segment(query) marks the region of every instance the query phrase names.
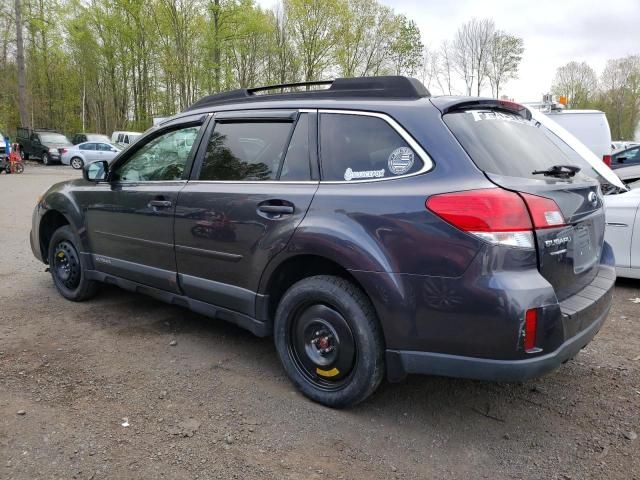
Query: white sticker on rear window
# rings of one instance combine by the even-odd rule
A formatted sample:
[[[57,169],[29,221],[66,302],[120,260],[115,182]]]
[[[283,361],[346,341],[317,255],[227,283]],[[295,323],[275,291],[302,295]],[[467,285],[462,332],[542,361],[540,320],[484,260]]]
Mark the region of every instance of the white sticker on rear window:
[[[353,171],[352,168],[346,168],[344,175],[344,179],[347,181],[358,179],[380,178],[384,177],[385,172],[384,169],[377,170],[357,171]]]
[[[414,153],[412,149],[408,147],[398,147],[390,155],[388,159],[388,168],[390,172],[396,175],[402,175],[408,172],[414,164]]]
[[[471,110],[466,113],[471,113],[473,117],[476,122],[484,120],[498,120],[514,122],[523,124],[527,124],[531,125],[531,122],[520,116],[515,114],[511,114],[503,112],[497,111],[491,111]]]

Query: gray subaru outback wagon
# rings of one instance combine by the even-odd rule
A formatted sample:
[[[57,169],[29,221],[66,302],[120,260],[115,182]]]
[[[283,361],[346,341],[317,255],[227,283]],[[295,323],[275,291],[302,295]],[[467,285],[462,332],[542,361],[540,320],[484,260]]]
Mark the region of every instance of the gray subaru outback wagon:
[[[350,406],[370,396],[385,376],[393,382],[413,373],[503,381],[526,379],[550,371],[577,354],[596,335],[609,311],[615,277],[612,249],[604,240],[605,223],[602,196],[593,168],[518,104],[491,99],[464,97],[432,97],[418,80],[402,77],[376,77],[236,90],[209,96],[151,130],[110,164],[98,161],[85,166],[83,178],[54,185],[41,197],[33,216],[31,243],[34,255],[48,265],[56,287],[63,296],[74,301],[88,300],[103,281],[242,326],[259,336],[271,336],[288,377],[307,397],[332,407]]]

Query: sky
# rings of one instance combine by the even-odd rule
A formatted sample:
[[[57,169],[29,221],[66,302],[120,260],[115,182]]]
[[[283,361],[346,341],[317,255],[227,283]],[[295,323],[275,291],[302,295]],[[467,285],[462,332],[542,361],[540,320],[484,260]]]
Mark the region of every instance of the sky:
[[[416,22],[422,32],[423,43],[435,49],[442,41],[451,39],[460,25],[474,17],[494,19],[497,28],[523,38],[525,50],[517,79],[509,81],[502,89],[502,93],[520,102],[541,100],[543,94],[549,91],[557,68],[573,60],[586,62],[600,74],[604,68],[608,59],[623,57],[632,54],[640,54],[640,0],[378,0],[398,13],[403,13]],[[257,0],[264,7],[272,7],[279,0]],[[441,93],[434,84],[431,88],[434,94]],[[463,84],[458,86],[458,93],[463,93],[465,89]],[[487,84],[485,95],[491,93]]]

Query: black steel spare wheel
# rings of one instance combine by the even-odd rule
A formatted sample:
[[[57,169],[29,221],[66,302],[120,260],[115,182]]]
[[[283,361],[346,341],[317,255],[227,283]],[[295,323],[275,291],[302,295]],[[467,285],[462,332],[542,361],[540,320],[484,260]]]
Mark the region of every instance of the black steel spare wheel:
[[[53,272],[58,280],[68,289],[73,290],[77,288],[81,279],[81,269],[79,257],[73,245],[68,240],[63,240],[56,245],[53,260],[54,258]]]
[[[290,354],[301,374],[317,388],[327,391],[339,389],[348,381],[349,376],[354,369],[357,357],[356,352],[356,345],[350,328],[342,314],[332,307],[322,304],[313,304],[301,307],[293,316],[289,333],[290,337],[287,342],[290,347]]]

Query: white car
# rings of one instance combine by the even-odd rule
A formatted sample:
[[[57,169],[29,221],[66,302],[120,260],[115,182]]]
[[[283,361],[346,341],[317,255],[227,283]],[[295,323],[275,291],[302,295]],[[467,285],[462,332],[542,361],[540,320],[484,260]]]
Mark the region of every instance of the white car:
[[[612,246],[615,258],[617,275],[621,277],[634,278],[640,278],[640,219],[638,215],[640,204],[640,187],[623,193],[605,196],[606,221],[605,240]]]
[[[114,144],[102,142],[84,142],[64,149],[61,156],[61,163],[65,165],[70,165],[75,169],[82,169],[85,164],[98,160],[105,160],[110,163],[122,149]]]

